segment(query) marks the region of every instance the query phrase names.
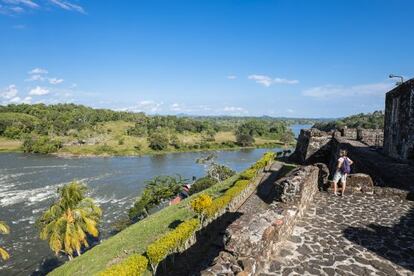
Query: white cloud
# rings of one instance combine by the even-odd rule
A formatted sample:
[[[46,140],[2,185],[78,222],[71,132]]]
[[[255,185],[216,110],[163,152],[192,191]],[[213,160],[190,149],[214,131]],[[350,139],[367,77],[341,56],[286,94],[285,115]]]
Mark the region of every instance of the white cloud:
[[[138,102],[136,105],[124,108],[116,109],[122,111],[136,112],[153,113],[157,113],[161,111],[162,110],[163,102],[157,102],[150,100],[145,100]]]
[[[258,83],[266,87],[268,87],[272,84],[272,80],[269,76],[263,75],[250,75],[249,74],[248,79],[253,80],[257,83]]]
[[[38,96],[49,94],[50,92],[47,88],[43,88],[39,86],[37,86],[37,87],[30,90],[29,95],[33,95]]]
[[[32,69],[32,70],[28,72],[28,74],[33,75],[48,74],[48,71],[45,69],[39,68],[36,68]]]
[[[275,78],[273,81],[273,83],[280,84],[297,84],[300,82],[297,80],[290,80],[282,78]]]
[[[290,113],[294,113],[294,110],[292,109],[287,109],[287,112]]]
[[[181,108],[180,104],[177,103],[173,103],[170,107],[171,111],[174,111],[179,112],[177,111],[182,111],[182,106]]]
[[[70,1],[58,0],[49,0],[50,2],[59,7],[66,10],[71,11],[76,11],[85,14],[85,10],[79,5],[74,4],[69,2]]]
[[[243,115],[248,113],[249,112],[245,109],[241,107],[231,106],[227,106],[223,108],[222,111],[231,115]]]
[[[9,100],[16,97],[18,93],[17,87],[13,84],[11,85],[10,85],[2,91],[0,91],[0,96],[1,98]]]
[[[281,78],[273,78],[269,76],[265,75],[252,74],[254,75],[248,75],[248,79],[253,80],[257,83],[262,85],[266,87],[269,87],[274,84],[296,84],[300,82],[297,80],[292,80]]]
[[[45,79],[42,75],[32,74],[34,75],[30,75],[30,77],[24,81],[44,81]]]
[[[49,78],[48,80],[50,84],[59,84],[65,81],[63,79],[53,78]]]
[[[386,92],[393,88],[393,84],[386,82],[379,82],[381,83],[365,84],[352,86],[334,85],[326,85],[314,87],[303,91],[302,94],[306,96],[318,98],[345,97],[356,96],[364,96],[362,95],[371,96],[384,96]]]
[[[2,1],[6,4],[16,5],[16,6],[20,5],[25,6],[31,8],[38,8],[39,6],[38,4],[31,0],[4,0]]]
[[[237,79],[237,76],[233,75],[229,75],[228,74],[227,79],[232,80]]]

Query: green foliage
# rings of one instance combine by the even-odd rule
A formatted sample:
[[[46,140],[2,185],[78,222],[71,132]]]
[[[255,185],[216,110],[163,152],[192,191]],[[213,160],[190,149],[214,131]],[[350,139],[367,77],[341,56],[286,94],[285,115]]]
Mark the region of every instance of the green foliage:
[[[33,131],[40,121],[35,117],[30,115],[10,112],[5,112],[0,114],[0,136],[4,136],[13,139],[19,139],[24,135]]]
[[[45,154],[52,153],[57,151],[62,147],[62,143],[60,141],[51,139],[50,138],[46,136],[42,136],[36,137],[28,135],[24,138],[22,147],[24,152],[29,153],[40,153]]]
[[[172,146],[176,149],[180,149],[184,147],[183,143],[181,142],[177,136],[178,135],[172,135],[170,138],[170,145]]]
[[[330,130],[343,128],[345,125],[349,128],[377,129],[384,129],[384,113],[381,111],[374,111],[376,112],[366,114],[362,113],[343,118],[343,119],[328,122],[324,122],[316,123],[313,127],[323,131],[330,131]]]
[[[147,270],[148,264],[148,259],[145,257],[141,255],[135,254],[133,254],[121,262],[115,265],[111,266],[105,270],[98,274],[98,276],[138,276],[143,275],[146,270]]]
[[[248,133],[237,133],[236,136],[236,143],[240,146],[245,147],[249,146],[253,146],[255,140],[252,135],[251,135]]]
[[[196,163],[203,164],[205,165],[206,169],[207,177],[211,178],[219,182],[229,178],[230,177],[234,175],[235,175],[235,171],[224,165],[219,164],[215,162],[215,161],[217,157],[215,154],[209,154],[196,160]]]
[[[198,229],[200,225],[200,221],[197,219],[191,219],[184,222],[179,225],[173,230],[169,232],[151,244],[147,248],[147,255],[153,268],[153,271],[155,274],[157,265],[163,260],[170,254],[178,251],[180,247],[184,245],[184,244],[193,234]]]
[[[255,177],[257,173],[257,170],[255,169],[250,169],[246,170],[240,174],[240,179],[241,179],[249,180]]]
[[[148,137],[149,147],[154,150],[159,151],[167,149],[169,142],[168,136],[164,133],[160,132],[154,132]]]
[[[288,124],[282,121],[269,120],[257,119],[250,119],[252,120],[247,120],[243,122],[237,127],[236,132],[236,137],[239,137],[240,142],[248,143],[252,143],[251,138],[256,137],[254,136],[261,137],[266,137],[275,139],[279,139],[282,134],[290,131],[288,127]]]
[[[189,190],[190,195],[200,192],[214,185],[218,182],[217,180],[207,176],[205,177],[199,178],[192,186],[191,184],[190,192]]]
[[[143,217],[148,216],[149,210],[154,207],[158,206],[163,200],[170,199],[176,195],[180,191],[181,187],[184,183],[184,179],[180,176],[175,177],[169,176],[157,176],[151,180],[146,182],[146,186],[140,197],[136,201],[133,206],[129,211],[129,217],[131,221],[135,221]]]
[[[82,247],[89,247],[87,239],[89,235],[95,237],[99,236],[98,225],[99,221],[102,215],[101,209],[94,203],[93,199],[85,197],[87,187],[79,182],[72,182],[58,189],[59,198],[41,216],[36,223],[40,230],[40,238],[43,240],[48,240],[50,248],[54,251],[57,256],[60,252],[68,255],[71,260],[75,252],[80,256]]]

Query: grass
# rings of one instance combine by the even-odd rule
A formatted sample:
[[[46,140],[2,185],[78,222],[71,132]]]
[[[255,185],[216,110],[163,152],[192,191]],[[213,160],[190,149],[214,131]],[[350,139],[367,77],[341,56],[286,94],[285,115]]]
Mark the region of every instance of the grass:
[[[0,137],[0,152],[12,152],[21,151],[21,142],[17,140],[14,140],[3,137]]]
[[[177,205],[167,207],[141,221],[134,224],[112,237],[104,241],[82,255],[52,271],[49,275],[93,275],[101,271],[107,267],[122,260],[132,253],[136,253],[141,254],[145,252],[147,245],[159,238],[163,234],[171,230],[170,225],[176,222],[186,220],[194,216],[194,213],[187,207],[188,203],[196,194]],[[204,191],[215,197],[219,196],[235,182],[239,175],[237,175],[215,185]]]

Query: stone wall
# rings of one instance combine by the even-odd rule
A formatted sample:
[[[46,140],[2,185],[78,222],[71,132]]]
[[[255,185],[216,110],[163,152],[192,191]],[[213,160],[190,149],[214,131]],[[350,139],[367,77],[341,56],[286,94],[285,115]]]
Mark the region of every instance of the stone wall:
[[[358,133],[357,134],[357,129],[353,128],[347,128],[346,126],[341,129],[340,128],[341,136],[351,139],[357,139]]]
[[[311,164],[319,162],[326,163],[330,161],[326,159],[329,155],[330,149],[330,142],[332,137],[331,133],[321,131],[312,127],[311,129],[302,129],[299,135],[295,151],[290,158],[293,161],[302,164]]]
[[[358,129],[357,132],[357,140],[360,141],[369,146],[380,147],[382,147],[384,142],[384,130],[380,129]]]
[[[277,191],[277,195],[273,202],[269,204],[268,208],[262,209],[246,220],[237,220],[226,229],[226,234],[227,240],[224,248],[214,262],[213,266],[203,271],[200,275],[254,275],[259,262],[264,258],[269,257],[277,252],[279,242],[290,236],[296,221],[304,212],[318,191],[318,186],[319,168],[316,166],[305,166],[294,170],[285,177],[275,182],[274,184]]]
[[[385,120],[384,143],[384,152],[388,155],[395,158],[406,160],[414,160],[414,78],[402,84],[390,91],[386,95]]]

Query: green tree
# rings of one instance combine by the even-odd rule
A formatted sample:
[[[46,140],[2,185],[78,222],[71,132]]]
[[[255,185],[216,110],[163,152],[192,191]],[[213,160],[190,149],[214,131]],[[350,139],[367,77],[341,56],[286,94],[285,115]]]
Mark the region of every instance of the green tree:
[[[205,165],[204,166],[206,171],[207,177],[213,179],[217,182],[223,181],[224,180],[234,175],[235,175],[235,171],[224,165],[216,163],[215,161],[217,157],[217,155],[213,153],[200,158],[196,160],[196,163]]]
[[[253,136],[247,133],[240,133],[236,134],[236,143],[240,146],[245,147],[249,146],[253,146],[255,140]]]
[[[8,234],[10,233],[10,229],[7,224],[3,221],[0,221],[0,233],[3,234]],[[1,256],[3,260],[7,260],[10,257],[7,251],[1,247],[0,248],[0,256]]]
[[[154,150],[159,151],[164,150],[168,147],[169,141],[168,136],[164,133],[158,132],[154,132],[148,137],[149,147]]]
[[[85,196],[87,189],[85,185],[74,181],[58,189],[59,198],[43,214],[37,221],[37,225],[40,230],[40,238],[43,240],[48,240],[50,248],[57,254],[64,253],[72,260],[75,252],[79,257],[82,247],[89,247],[88,236],[98,237],[99,233],[98,228],[98,224],[102,215],[102,211],[95,203],[93,199]]]
[[[150,209],[155,207],[159,205],[164,201],[172,198],[177,195],[185,181],[181,176],[177,175],[176,177],[170,176],[157,176],[150,180],[146,182],[146,186],[140,197],[138,197],[133,206],[129,211],[129,217],[131,221],[135,221],[143,217],[148,216]]]

